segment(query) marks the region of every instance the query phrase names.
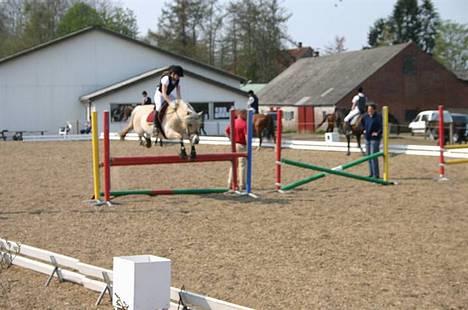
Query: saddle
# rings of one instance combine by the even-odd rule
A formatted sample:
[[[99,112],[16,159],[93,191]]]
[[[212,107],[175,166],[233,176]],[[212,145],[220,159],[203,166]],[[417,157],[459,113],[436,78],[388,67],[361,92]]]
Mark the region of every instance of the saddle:
[[[147,119],[148,124],[154,124],[154,120],[156,116],[158,120],[158,122],[157,123],[159,132],[162,134],[165,139],[167,139],[167,138],[163,129],[161,125],[164,118],[166,114],[167,109],[169,105],[168,103],[164,102],[164,103],[161,109],[158,114],[155,109],[148,115],[146,121]]]
[[[354,126],[358,120],[360,120],[364,113],[360,113],[355,115],[354,115],[350,121],[349,122],[351,126]]]

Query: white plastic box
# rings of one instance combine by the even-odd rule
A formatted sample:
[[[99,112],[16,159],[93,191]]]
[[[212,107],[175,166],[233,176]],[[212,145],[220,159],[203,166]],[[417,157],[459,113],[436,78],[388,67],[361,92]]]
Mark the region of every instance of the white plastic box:
[[[122,304],[124,303],[129,306],[128,310],[142,310],[169,309],[170,303],[171,264],[170,259],[149,255],[141,255],[137,256],[125,256],[113,258],[113,306],[117,308],[119,299]]]
[[[339,140],[339,134],[336,132],[327,132],[329,133],[325,133],[325,142],[339,142],[340,138]]]

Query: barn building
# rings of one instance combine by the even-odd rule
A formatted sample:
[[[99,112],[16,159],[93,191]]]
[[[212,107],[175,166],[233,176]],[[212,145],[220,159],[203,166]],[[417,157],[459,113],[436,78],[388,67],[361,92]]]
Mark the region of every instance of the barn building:
[[[327,113],[333,112],[335,108],[349,109],[357,88],[363,86],[366,96],[380,106],[388,105],[391,112],[401,124],[412,120],[419,111],[435,109],[442,103],[451,112],[468,112],[468,82],[460,78],[421,50],[413,42],[397,45],[344,53],[327,56],[303,58],[296,62],[265,86],[259,93],[260,104],[267,110],[271,107],[281,106],[285,112],[285,125],[303,131],[313,131]]]
[[[111,130],[120,130],[125,124],[125,119],[117,115],[124,105],[135,105],[142,101],[141,93],[145,89],[152,98],[161,74],[170,64],[179,64],[188,72],[181,82],[183,99],[194,104],[197,109],[205,112],[205,128],[209,134],[222,134],[227,121],[227,111],[233,105],[240,107],[245,106],[247,94],[239,89],[240,85],[245,79],[214,67],[167,51],[145,43],[102,28],[90,27],[7,57],[0,60],[0,130],[47,131],[48,134],[57,134],[58,128],[69,122],[73,125],[73,133],[89,119],[91,108],[98,111],[109,110],[114,114]]]

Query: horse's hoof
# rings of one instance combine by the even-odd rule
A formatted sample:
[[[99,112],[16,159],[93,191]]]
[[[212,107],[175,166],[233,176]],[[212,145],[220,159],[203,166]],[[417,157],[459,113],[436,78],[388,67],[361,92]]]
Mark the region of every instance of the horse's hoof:
[[[187,153],[184,151],[186,150],[182,151],[179,153],[179,156],[180,158],[185,160],[186,158],[187,160]]]
[[[152,144],[151,139],[146,139],[146,146],[147,148],[151,148]]]
[[[347,152],[346,155],[349,156],[350,156],[350,152]]]
[[[196,153],[195,152],[191,152],[190,157],[191,160],[195,160],[196,158]]]

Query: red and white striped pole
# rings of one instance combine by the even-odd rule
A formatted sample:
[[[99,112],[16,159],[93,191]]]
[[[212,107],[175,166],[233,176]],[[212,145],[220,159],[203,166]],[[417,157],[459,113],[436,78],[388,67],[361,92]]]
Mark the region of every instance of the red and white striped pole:
[[[445,178],[445,170],[444,149],[445,140],[444,123],[444,109],[443,105],[439,105],[438,109],[439,115],[439,135],[438,133],[439,139],[440,154],[439,161],[439,178],[441,179]]]
[[[281,189],[281,159],[282,137],[282,110],[278,108],[277,111],[277,125],[276,144],[275,148],[276,152],[276,178],[275,187],[277,191]]]

